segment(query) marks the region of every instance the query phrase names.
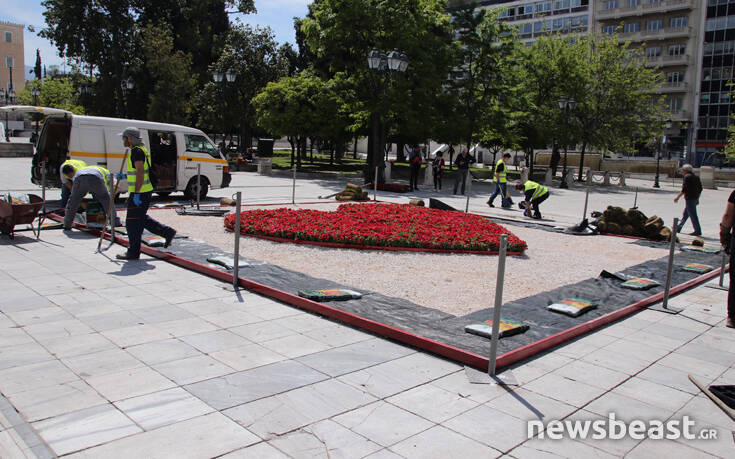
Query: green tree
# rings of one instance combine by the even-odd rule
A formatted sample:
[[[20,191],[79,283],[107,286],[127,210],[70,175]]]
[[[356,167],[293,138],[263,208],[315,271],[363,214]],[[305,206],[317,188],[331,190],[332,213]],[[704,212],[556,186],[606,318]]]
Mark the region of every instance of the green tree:
[[[42,77],[42,65],[41,61],[40,52],[37,48],[36,59],[33,72],[35,77],[35,79],[41,79]]]
[[[158,27],[149,25],[144,28],[142,34],[142,49],[147,69],[155,82],[148,109],[147,120],[181,124],[187,125],[191,120],[192,107],[184,101],[189,100],[194,90],[195,80],[191,72],[192,61],[191,56],[181,51],[174,51],[172,34],[167,26]]]
[[[253,105],[256,111],[259,125],[265,129],[271,134],[287,137],[292,147],[291,163],[296,162],[297,167],[301,167],[301,159],[306,137],[319,131],[321,121],[316,113],[320,97],[324,90],[324,83],[321,79],[309,72],[303,72],[296,76],[282,78],[275,82],[268,83],[264,90],[253,99]]]
[[[469,151],[482,132],[489,132],[487,126],[502,121],[503,117],[496,113],[505,111],[501,100],[500,96],[506,94],[515,83],[511,70],[518,43],[509,26],[498,19],[499,10],[477,9],[474,2],[455,10],[452,24],[455,30],[455,62],[448,84],[452,94],[456,95],[456,108],[453,112],[456,129],[459,129]]]
[[[287,74],[289,63],[281,58],[271,29],[241,25],[231,30],[228,34],[223,52],[212,66],[209,73],[216,70],[224,74],[228,70],[233,71],[237,78],[233,83],[208,81],[196,97],[202,121],[216,131],[221,131],[227,134],[237,132],[248,147],[252,137],[259,132],[252,100],[269,82],[275,81]]]
[[[40,89],[40,94],[38,97],[38,105],[41,106],[66,110],[76,114],[85,114],[83,107],[79,104],[78,97],[76,93],[76,85],[72,76],[62,76],[64,77],[50,78],[43,80],[35,79],[28,82],[22,90],[17,95],[19,103],[23,105],[33,105],[34,99],[30,92],[31,88],[36,88]]]
[[[350,108],[353,120],[363,120],[362,130],[369,126],[369,146],[367,171],[374,170],[375,165],[382,165],[383,152],[379,151],[382,115],[386,98],[389,111],[385,121],[392,120],[393,132],[400,130],[404,139],[424,140],[432,134],[431,117],[436,108],[436,99],[451,65],[451,34],[445,0],[318,0],[311,5],[309,15],[303,20],[301,29],[305,36],[305,44],[318,61],[317,71],[327,80],[342,71],[354,92],[354,100]],[[397,49],[409,56],[410,65],[405,75],[385,81],[383,76],[368,68],[366,58],[371,49],[389,51]]]

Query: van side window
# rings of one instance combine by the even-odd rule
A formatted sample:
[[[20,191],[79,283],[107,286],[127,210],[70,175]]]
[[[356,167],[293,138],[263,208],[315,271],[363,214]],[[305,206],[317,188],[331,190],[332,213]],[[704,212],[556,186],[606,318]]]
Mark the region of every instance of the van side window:
[[[206,137],[199,135],[194,135],[184,134],[186,151],[191,152],[206,153],[215,158],[220,158],[220,155],[218,151],[210,141]]]

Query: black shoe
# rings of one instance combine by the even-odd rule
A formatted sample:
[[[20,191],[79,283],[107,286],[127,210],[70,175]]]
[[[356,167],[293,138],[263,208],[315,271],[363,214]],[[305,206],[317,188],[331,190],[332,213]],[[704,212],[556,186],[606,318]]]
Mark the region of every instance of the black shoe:
[[[173,230],[165,239],[164,248],[168,248],[169,247],[177,232],[175,231],[177,230]]]
[[[489,207],[493,208],[495,207],[493,203],[489,201],[487,203]]]
[[[538,214],[534,214],[532,218],[535,219],[540,219],[538,220],[542,219],[542,217],[540,213]]]
[[[689,235],[696,236],[698,237],[701,236],[701,233],[699,233],[695,231],[696,232],[689,233]]]
[[[116,255],[116,259],[121,260],[129,260],[127,261],[134,260],[139,260],[139,257],[133,257],[129,255],[126,253],[122,254],[118,254]]]

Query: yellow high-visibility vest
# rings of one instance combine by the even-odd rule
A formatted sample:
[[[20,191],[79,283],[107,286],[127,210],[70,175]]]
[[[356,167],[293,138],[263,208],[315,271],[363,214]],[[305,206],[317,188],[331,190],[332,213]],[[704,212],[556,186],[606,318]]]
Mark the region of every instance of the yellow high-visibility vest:
[[[151,183],[149,175],[150,161],[150,155],[145,146],[141,145],[132,148],[139,148],[145,153],[144,170],[144,179],[141,188],[138,192],[142,193],[154,191]],[[128,193],[136,193],[135,187],[136,183],[137,171],[132,161],[132,150],[128,157],[128,167],[127,171]]]
[[[106,189],[110,189],[111,174],[109,170],[100,166],[88,166],[85,168],[89,168],[97,170],[102,174],[105,183]]]
[[[500,183],[506,183],[507,181],[506,175],[507,171],[507,167],[505,167],[505,164],[502,158],[496,163],[495,170],[495,174],[496,180]],[[504,166],[502,172],[497,172],[498,168],[502,163]]]
[[[536,199],[541,196],[548,192],[547,188],[535,182],[529,180],[524,183],[524,191],[534,190],[531,200]]]
[[[69,180],[71,180],[71,178],[65,174],[63,174],[63,170],[64,166],[69,165],[70,165],[74,168],[75,172],[79,170],[79,169],[86,168],[87,166],[85,162],[80,160],[69,159],[62,163],[61,167],[62,173],[65,178]]]

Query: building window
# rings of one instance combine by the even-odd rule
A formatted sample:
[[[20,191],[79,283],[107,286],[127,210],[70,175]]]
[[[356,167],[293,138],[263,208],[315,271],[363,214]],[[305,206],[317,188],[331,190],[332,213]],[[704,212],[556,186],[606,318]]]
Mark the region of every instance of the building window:
[[[703,55],[708,56],[712,55],[712,53],[714,48],[713,43],[704,43],[703,48]]]
[[[12,42],[12,32],[5,32],[5,42],[10,43]]]
[[[547,2],[536,3],[536,13],[538,14],[542,14],[551,12],[552,8],[552,2],[549,1]]]
[[[570,0],[555,0],[554,5],[554,10],[556,11],[569,9],[570,5]]]
[[[641,5],[641,0],[626,0],[625,6],[629,8],[633,8],[637,6]]]
[[[6,56],[6,60],[5,65],[6,63],[6,68],[14,68],[14,57],[10,56]]]
[[[653,58],[661,56],[662,51],[661,47],[650,47],[645,49],[645,56],[648,58]]]
[[[529,36],[532,34],[532,23],[528,22],[519,25],[519,34],[522,36],[526,35]]]
[[[604,5],[604,9],[607,10],[612,10],[618,8],[618,1],[616,0],[607,0]]]
[[[731,80],[732,76],[732,71],[731,67],[724,67],[722,68],[721,79],[724,80]]]
[[[667,82],[667,83],[672,84],[677,84],[683,81],[683,77],[680,72],[671,72],[666,74]]]
[[[624,33],[632,33],[639,32],[640,30],[640,24],[636,22],[637,23],[626,23],[624,26]]]
[[[672,112],[680,111],[682,108],[682,98],[680,97],[670,97],[667,102],[668,110]]]
[[[730,94],[727,92],[723,92],[719,93],[719,103],[722,104],[729,104],[730,102]]]
[[[502,19],[509,18],[515,15],[514,14],[515,9],[513,8],[507,8],[500,13],[499,18]]]
[[[663,0],[647,0],[647,4],[653,5],[657,5],[663,2],[661,1]]]
[[[710,103],[710,94],[705,92],[702,92],[700,96],[700,103],[706,105]]]
[[[531,17],[533,14],[533,5],[534,4],[530,3],[529,4],[525,4],[518,7],[518,16],[527,17]]]
[[[647,22],[647,30],[650,31],[657,31],[663,28],[663,22],[660,18],[656,20],[651,20]]]
[[[604,34],[609,34],[611,35],[616,33],[616,28],[618,28],[614,25],[606,25],[608,26],[603,26],[602,30]]]
[[[685,16],[681,17],[674,17],[670,19],[670,27],[675,28],[681,28],[687,26],[687,18],[688,17]]]
[[[668,55],[671,56],[680,56],[685,54],[685,45],[681,44],[677,44],[679,45],[669,45],[668,50]]]

